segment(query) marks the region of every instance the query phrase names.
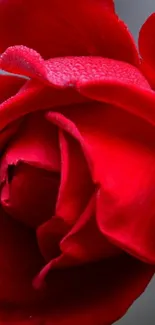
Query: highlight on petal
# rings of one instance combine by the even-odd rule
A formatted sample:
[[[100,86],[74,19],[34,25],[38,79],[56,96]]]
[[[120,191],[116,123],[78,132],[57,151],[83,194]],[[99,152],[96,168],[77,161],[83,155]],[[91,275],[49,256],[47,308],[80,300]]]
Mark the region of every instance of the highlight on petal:
[[[91,80],[105,77],[108,71],[108,68],[110,68],[107,78],[112,78],[115,72],[115,78],[118,77],[120,78],[120,82],[125,80],[124,78],[130,77],[130,83],[132,80],[133,83],[138,85],[140,80],[140,82],[146,84],[145,78],[141,75],[137,68],[127,63],[121,61],[115,60],[108,58],[103,58],[100,56],[94,56],[80,57],[74,56],[54,58],[46,61],[44,61],[40,55],[35,51],[26,47],[22,46],[15,46],[7,49],[2,55],[0,59],[0,67],[6,71],[13,72],[35,78],[41,80],[41,81],[55,86],[64,88],[64,87],[73,85],[81,80],[85,81],[91,79]]]
[[[54,85],[56,87],[63,87],[61,88],[77,85],[81,82],[86,82],[90,81],[95,82],[105,80],[111,81],[116,80],[121,83],[128,83],[139,86],[144,87],[150,87],[147,81],[137,68],[127,63],[120,61],[107,58],[103,58],[98,56],[90,56],[88,57],[73,57],[57,58],[46,61],[45,62],[47,73],[47,81]]]
[[[153,88],[155,88],[155,45],[154,41],[155,27],[155,13],[153,13],[146,21],[142,26],[139,33],[139,39],[138,41],[139,45],[139,49],[142,59],[142,70],[145,75]]]
[[[55,0],[51,2],[50,0],[36,0],[32,2],[23,0],[21,1],[13,0],[3,1],[0,2],[0,36],[1,42],[0,51],[4,52],[9,46],[22,45],[29,47],[37,51],[46,59],[53,57],[68,56],[98,55],[117,59],[132,63],[137,66],[139,60],[135,44],[126,26],[114,13],[114,5],[112,0],[83,0],[66,0],[65,2],[61,0]]]
[[[46,71],[46,79],[44,75],[42,78],[43,85],[40,81],[28,81],[22,89],[17,94],[0,105],[0,127],[3,128],[9,123],[26,114],[37,110],[46,109],[51,107],[76,103],[87,102],[92,99],[115,103],[120,106],[125,107],[133,111],[137,114],[145,115],[148,120],[152,119],[154,114],[154,96],[147,81],[144,77],[138,70],[129,64],[99,57],[72,57],[68,58],[64,58],[52,59],[46,62],[44,67]],[[35,74],[35,78],[39,78],[39,71]],[[37,71],[38,66],[32,70]],[[122,92],[126,94],[122,97]],[[20,109],[20,105],[22,105],[22,110]],[[34,60],[34,65],[37,64]],[[92,91],[92,88],[97,89]],[[98,94],[100,90],[101,95]],[[97,94],[95,96],[95,90]],[[146,111],[146,105],[148,106]]]
[[[19,74],[33,78],[34,77],[43,78],[46,73],[44,65],[44,61],[40,55],[35,51],[26,47],[27,46],[19,46],[10,47],[1,55],[0,60],[0,65],[1,69],[17,74]]]

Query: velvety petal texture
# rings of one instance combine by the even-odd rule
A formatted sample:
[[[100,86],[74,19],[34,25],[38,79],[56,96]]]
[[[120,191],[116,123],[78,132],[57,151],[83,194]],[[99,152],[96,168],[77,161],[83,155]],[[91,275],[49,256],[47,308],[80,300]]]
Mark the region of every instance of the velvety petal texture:
[[[40,61],[36,60],[35,51],[30,52],[32,56],[29,62],[29,56],[27,63],[31,62],[31,66],[33,73],[33,77],[38,79],[49,86],[53,86],[52,89],[54,102],[52,104],[52,96],[49,97],[48,89],[42,88],[37,84],[27,82],[25,86],[13,97],[3,103],[0,107],[0,127],[4,128],[7,124],[29,112],[33,112],[37,109],[47,109],[51,105],[57,106],[62,105],[62,99],[59,98],[60,92],[59,90],[62,89],[62,96],[64,96],[64,105],[76,102],[86,101],[86,96],[95,99],[93,92],[89,94],[86,93],[85,88],[92,85],[100,90],[100,85],[104,84],[105,90],[105,102],[109,101],[120,106],[124,106],[124,100],[127,109],[150,120],[154,118],[154,97],[153,92],[150,91],[148,82],[147,81],[137,68],[125,63],[114,60],[106,59],[99,57],[80,57],[61,58],[44,61],[40,58],[43,65],[42,69],[40,71]],[[25,61],[22,55],[22,59],[19,66],[17,58],[16,60],[16,65],[12,67],[14,71],[17,68],[22,67],[21,73],[25,73],[31,76],[31,72],[27,68],[23,70],[23,66]],[[11,57],[3,61],[4,56],[2,54],[2,63],[9,64],[10,60],[12,57],[14,50],[13,48],[11,51]],[[75,94],[73,90],[74,87],[78,89],[82,95],[82,97]],[[126,92],[126,96],[121,96],[122,91]],[[48,96],[45,96],[45,106],[42,95],[44,94]],[[68,88],[71,92],[71,98],[68,96],[70,92],[67,92]],[[19,110],[19,105],[22,105],[23,110]],[[110,96],[113,91],[115,96]],[[34,101],[34,106],[29,104]],[[118,92],[117,88],[122,89]],[[41,101],[39,100],[41,92]],[[35,106],[37,102],[39,106]],[[17,48],[15,47],[15,53]],[[146,111],[146,105],[148,106]]]
[[[138,63],[138,55],[132,38],[124,23],[114,14],[114,6],[112,0],[74,0],[76,1],[69,0],[65,1],[61,0],[36,0],[32,2],[29,0],[12,0],[6,1],[4,0],[0,2],[0,35],[1,43],[0,48],[2,53],[8,46],[23,44],[38,51],[45,58],[73,55],[100,55],[108,57],[114,57],[118,59],[127,61],[136,64]]]
[[[110,325],[122,316],[133,302],[144,290],[154,274],[155,268],[155,242],[154,238],[155,214],[154,202],[155,162],[155,94],[151,88],[154,71],[150,79],[145,71],[153,71],[154,67],[152,35],[146,36],[154,26],[154,15],[142,27],[139,40],[142,58],[141,62],[134,42],[124,23],[116,16],[113,0],[52,0],[37,1],[11,0],[0,2],[0,47],[2,54],[0,58],[0,69],[6,70],[6,74],[0,75],[0,325],[80,325]]]

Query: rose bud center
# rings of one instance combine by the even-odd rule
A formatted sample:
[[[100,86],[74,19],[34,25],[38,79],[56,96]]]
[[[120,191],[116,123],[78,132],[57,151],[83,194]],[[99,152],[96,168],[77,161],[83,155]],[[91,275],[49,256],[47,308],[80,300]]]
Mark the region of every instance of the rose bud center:
[[[55,211],[56,202],[60,183],[60,168],[59,151],[57,135],[57,129],[40,114],[35,114],[28,117],[24,122],[18,133],[10,143],[6,149],[1,162],[1,203],[5,211],[12,217],[22,222],[31,227],[37,228],[37,227],[51,218]]]

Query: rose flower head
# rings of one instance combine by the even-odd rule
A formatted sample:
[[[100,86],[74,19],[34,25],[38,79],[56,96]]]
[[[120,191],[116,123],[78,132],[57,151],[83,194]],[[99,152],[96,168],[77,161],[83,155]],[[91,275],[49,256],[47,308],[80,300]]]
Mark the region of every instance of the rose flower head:
[[[140,58],[133,39],[124,23],[116,16],[113,0],[2,0],[0,4],[0,68],[2,72],[0,76],[0,324],[43,325],[110,325],[122,316],[137,297],[142,293],[154,274],[155,252],[155,180],[155,96],[152,86],[154,61],[150,45],[145,52],[145,43],[152,38],[142,29],[140,36],[140,49],[144,57]]]

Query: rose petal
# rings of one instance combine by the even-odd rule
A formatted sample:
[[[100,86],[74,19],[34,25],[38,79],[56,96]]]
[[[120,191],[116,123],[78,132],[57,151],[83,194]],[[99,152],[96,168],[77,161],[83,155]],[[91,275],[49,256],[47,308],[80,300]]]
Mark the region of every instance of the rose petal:
[[[92,168],[92,161],[89,152],[89,147],[83,138],[79,131],[74,122],[70,121],[72,120],[68,118],[67,115],[69,116],[70,110],[71,108],[71,111],[73,107],[71,106],[67,107],[65,107],[64,110],[65,115],[62,114],[58,112],[49,111],[46,115],[47,119],[60,128],[58,129],[65,131],[65,133],[70,135],[73,139],[75,139],[80,146],[78,147],[83,150],[79,152],[82,152],[85,158],[85,162],[87,162],[87,167],[89,170],[91,176]],[[60,110],[63,111],[63,108]],[[79,106],[83,107],[82,105]],[[66,114],[66,118],[65,116]]]
[[[85,270],[83,269],[72,269],[70,274],[68,274],[68,282],[66,278],[68,290],[70,294],[70,298],[72,302],[64,304],[64,307],[60,314],[55,312],[54,315],[49,316],[49,324],[51,320],[55,324],[67,325],[76,324],[88,324],[92,325],[107,324],[111,324],[123,315],[127,310],[130,305],[143,291],[153,273],[153,269],[149,268],[148,266],[133,260],[128,257],[121,257],[121,258],[109,260],[97,265],[88,265]],[[64,289],[65,295],[67,290]],[[61,280],[65,283],[65,279]],[[119,295],[120,299],[118,299],[118,291]],[[66,316],[63,315],[63,310]],[[70,282],[70,288],[68,287]]]
[[[25,85],[15,96],[11,97],[0,105],[0,130],[4,129],[8,124],[25,115],[29,113],[41,110],[46,110],[52,107],[58,107],[61,105],[68,105],[74,103],[78,103],[87,101],[88,100],[81,95],[73,88],[59,89],[55,89],[51,87],[46,87],[45,85],[35,81],[29,80]]]
[[[42,253],[46,260],[53,258],[58,255],[59,255],[60,251],[59,245],[62,238],[69,230],[79,217],[88,201],[93,191],[93,186],[90,175],[88,166],[82,151],[78,142],[68,134],[60,132],[61,163],[61,182],[56,207],[56,216],[38,228],[37,233],[38,242]],[[57,114],[49,113],[48,117],[50,121],[55,123],[53,117],[57,117]]]
[[[103,234],[105,236],[114,244],[123,249],[127,252],[141,260],[148,263],[155,264],[155,254],[154,227],[155,223],[154,216],[154,195],[150,192],[153,192],[153,186],[147,187],[145,191],[141,184],[140,185],[139,193],[136,193],[137,197],[131,198],[127,198],[121,197],[119,192],[117,197],[113,190],[102,190],[98,198],[97,211],[97,215],[98,223],[99,227]]]
[[[93,185],[87,164],[85,158],[78,142],[73,138],[69,134],[60,132],[61,161],[61,181],[57,203],[56,208],[56,214],[60,217],[67,223],[71,225],[75,223],[76,220],[79,216],[83,210],[88,201],[93,190]]]
[[[22,78],[21,76],[17,76],[6,73],[6,72],[2,74],[2,71],[0,74],[0,103],[1,103],[14,95],[15,95],[24,84],[26,80],[27,79]]]
[[[155,124],[155,109],[154,111],[155,99],[154,92],[150,88],[149,84],[142,74],[138,70],[132,69],[134,67],[128,66],[124,63],[118,64],[112,60],[107,66],[108,69],[107,74],[103,78],[99,71],[97,78],[94,78],[94,80],[79,80],[77,85],[78,89],[82,95],[94,100],[101,102],[112,104],[123,109],[141,117],[153,124]],[[120,73],[121,77],[118,77]]]
[[[99,55],[107,57],[111,57],[137,64],[138,60],[138,54],[133,40],[124,23],[114,14],[113,1],[90,0],[77,0],[73,2],[70,0],[66,0],[65,3],[61,0],[51,1],[47,0],[43,1],[39,0],[31,2],[29,1],[16,1],[2,1],[0,5],[0,26],[1,48],[1,52],[11,45],[22,44],[38,51],[45,58],[60,56],[77,55]]]
[[[142,59],[142,69],[144,73],[148,79],[150,83],[153,88],[155,87],[155,45],[154,41],[155,25],[155,13],[153,13],[146,21],[141,28],[139,34],[139,41],[138,39],[139,44],[139,48]]]
[[[93,56],[81,57],[74,56],[55,58],[46,61],[35,51],[24,46],[15,46],[9,48],[1,55],[0,60],[0,67],[5,70],[16,73],[20,73],[33,78],[41,80],[43,82],[48,83],[57,87],[64,87],[76,85],[79,81],[97,81],[105,79],[112,80],[112,76],[116,81],[116,77],[120,82],[127,82],[131,84],[137,85],[148,86],[147,82],[143,76],[136,67],[124,62],[107,58],[103,58],[100,56]]]
[[[147,81],[137,68],[128,63],[120,61],[107,58],[103,58],[98,56],[88,56],[86,57],[74,57],[56,58],[46,61],[45,62],[46,74],[42,75],[42,81],[45,82],[45,78],[50,83],[56,87],[62,87],[60,88],[69,87],[77,87],[88,82],[95,84],[100,81],[109,82],[116,82],[116,81],[120,84],[139,86],[146,88],[150,88]]]
[[[39,112],[34,114],[28,115],[26,119],[22,123],[21,127],[13,140],[9,145],[3,157],[1,165],[15,165],[19,162],[26,162],[31,165],[41,168],[53,171],[60,172],[60,153],[57,128],[49,123],[42,113]]]
[[[95,216],[96,210],[96,192],[88,204],[85,210],[81,215],[77,221],[75,225],[71,230],[62,240],[60,244],[61,251],[66,255],[71,256],[75,261],[76,259],[78,264],[100,260],[104,258],[110,257],[115,255],[120,254],[121,251],[110,243],[100,232],[97,225]]]
[[[39,246],[40,246],[45,258],[48,262],[48,257],[51,256],[51,259],[40,272],[35,278],[33,283],[35,288],[39,289],[45,286],[45,280],[50,271],[54,269],[66,268],[76,266],[90,262],[94,262],[106,258],[117,255],[122,253],[122,251],[109,242],[101,233],[96,222],[95,214],[96,192],[90,199],[86,208],[77,221],[73,227],[69,229],[65,223],[61,223],[56,216],[54,224],[49,222],[45,226],[40,228],[38,239],[39,241]],[[52,233],[54,233],[54,225],[58,226],[60,224],[60,232],[56,231],[56,236],[54,236],[54,251],[52,245],[53,244]],[[49,231],[47,231],[47,226],[49,226]],[[44,237],[47,233],[47,239]],[[93,235],[93,241],[91,240]],[[49,253],[51,250],[51,254]]]
[[[149,119],[153,118],[154,112],[154,102],[155,98],[153,92],[151,92],[148,82],[138,70],[132,66],[125,63],[97,57],[84,57],[82,58],[77,57],[73,58],[62,58],[49,60],[46,64],[46,76],[42,76],[42,81],[47,78],[46,82],[58,88],[46,87],[38,82],[31,81],[27,82],[24,88],[15,96],[0,105],[0,127],[3,128],[9,123],[22,116],[33,111],[50,108],[56,106],[65,105],[74,103],[89,102],[90,98],[115,103],[126,109],[135,111],[135,114],[140,114]],[[78,94],[76,87],[83,95]],[[126,94],[122,97],[122,92]],[[147,112],[145,108],[147,103]],[[112,92],[114,96],[110,96]]]
[[[2,156],[3,152],[4,154],[5,146],[8,145],[9,141],[15,136],[19,129],[21,124],[21,119],[20,119],[15,122],[11,124],[0,132],[0,153]]]
[[[7,305],[0,305],[0,319],[2,325],[12,322],[23,325],[41,325],[41,323],[48,325],[51,323],[55,325],[61,325],[84,324],[96,325],[103,324],[110,324],[123,315],[132,302],[141,294],[150,280],[154,272],[154,268],[148,265],[135,260],[127,256],[121,256],[119,257],[88,265],[67,270],[53,271],[48,279],[48,283],[51,288],[51,293],[53,297],[50,307],[47,303],[36,309],[32,307],[26,308],[14,306],[12,309]],[[0,245],[1,251],[0,262],[6,263],[5,278],[8,273],[10,278],[7,277],[7,282],[3,281],[4,289],[0,291],[6,295],[7,291],[11,299],[11,288],[13,288],[12,297],[15,301],[31,300],[33,290],[29,296],[29,281],[40,264],[40,257],[33,241],[33,235],[31,231],[11,219],[1,215],[1,220],[4,224],[4,228],[1,223],[1,242],[4,238],[3,244]],[[25,270],[29,277],[26,281]],[[13,274],[13,279],[9,275]],[[19,283],[19,288],[16,284]]]
[[[1,166],[1,182],[5,182],[2,189],[1,197],[1,201],[6,211],[15,218],[20,220],[31,226],[35,227],[44,221],[50,219],[54,212],[60,179],[60,156],[57,132],[56,128],[49,123],[42,115],[38,113],[27,118],[18,134],[5,153],[2,159]],[[33,166],[38,168],[31,167]]]
[[[89,202],[87,207],[81,215],[74,226],[72,228],[67,225],[62,219],[57,217],[53,217],[50,221],[40,226],[37,231],[37,235],[39,246],[47,262],[48,261],[61,255],[61,251],[67,257],[69,254],[70,260],[74,261],[72,265],[84,263],[92,261],[99,260],[104,257],[104,258],[115,255],[120,253],[120,250],[112,245],[100,232],[96,223],[95,216],[95,194]],[[60,258],[60,262],[61,266],[68,267],[68,262],[67,264],[66,258],[63,258],[64,264]],[[59,267],[59,263],[57,263],[57,267]]]
[[[22,78],[18,76],[10,75],[12,74],[3,73],[3,75],[1,71],[0,78],[0,103],[15,95],[23,85],[25,83],[25,79]],[[0,150],[2,153],[3,148],[10,138],[15,134],[18,129],[19,124],[20,126],[20,121],[19,121],[13,125],[7,126],[4,131],[3,129],[0,133]]]
[[[1,68],[10,72],[27,76],[35,78],[37,76],[38,78],[42,77],[43,78],[46,73],[46,70],[44,64],[45,61],[43,59],[35,50],[27,48],[26,46],[20,45],[21,46],[16,46],[7,48],[5,52],[1,55],[0,60],[0,64]]]
[[[68,224],[67,225],[63,219],[57,216],[53,216],[51,219],[46,222],[45,222],[37,228],[37,238],[39,247],[41,252],[43,256],[47,262],[59,256],[61,252],[60,249],[60,243],[62,239],[66,234],[70,228]]]
[[[31,304],[39,299],[40,293],[35,292],[32,286],[32,280],[35,274],[37,273],[43,262],[36,243],[35,237],[35,233],[31,230],[26,227],[24,227],[20,224],[12,219],[0,208],[0,300],[3,304],[7,303],[18,304]]]
[[[60,251],[59,245],[62,238],[69,230],[79,217],[92,194],[94,186],[91,180],[91,176],[89,172],[89,167],[85,158],[79,143],[73,138],[68,134],[61,131],[60,132],[61,163],[61,182],[56,207],[56,216],[51,220],[38,228],[37,233],[38,242],[42,253],[46,260],[52,259],[55,255],[59,255]],[[48,113],[48,119],[53,123],[58,123],[57,113]],[[61,128],[60,124],[57,125]],[[62,130],[64,129],[62,125]]]
[[[146,264],[125,255],[124,255],[110,259],[106,259],[101,262],[92,264],[90,263],[84,266],[60,270],[56,269],[51,272],[47,279],[47,284],[51,286],[51,290],[55,297],[55,305],[53,305],[53,312],[48,313],[44,317],[45,324],[50,324],[51,321],[54,324],[68,325],[75,324],[87,324],[94,325],[105,324],[103,325],[111,324],[123,315],[136,298],[141,294],[150,280],[154,272],[154,268]],[[61,313],[57,311],[61,309]],[[56,288],[55,283],[57,283]]]
[[[155,256],[154,225],[155,221],[154,217],[155,213],[154,203],[155,197],[154,184],[155,174],[154,170],[155,158],[155,147],[154,143],[155,133],[155,128],[147,122],[118,108],[109,105],[97,103],[88,104],[83,107],[65,109],[64,112],[69,120],[71,120],[79,131],[89,150],[89,155],[92,162],[92,173],[94,181],[102,185],[102,190],[103,194],[98,206],[98,221],[101,232],[121,248],[126,250],[135,256],[150,263],[155,263]]]
[[[19,165],[13,167],[13,172],[11,168],[12,164],[8,168],[8,177],[13,178],[3,185],[1,193],[1,203],[6,212],[10,215],[15,219],[25,223],[27,225],[35,228],[44,222],[50,219],[55,212],[55,208],[60,181],[59,174],[53,173],[48,172],[44,170],[27,165],[28,164],[19,163]]]
[[[79,216],[87,201],[92,190],[92,184],[87,164],[79,145],[75,140],[62,135],[60,139],[61,153],[61,165],[62,163],[61,172],[62,177],[56,211],[57,215],[70,223],[72,223]],[[21,133],[9,148],[4,157],[4,167],[1,168],[5,170],[5,164],[9,165],[16,164],[17,161],[25,161],[32,165],[38,166],[41,168],[45,168],[56,171],[60,171],[59,162],[59,154],[55,130],[55,126],[54,126],[46,120],[44,124],[42,120],[42,115],[35,115],[28,120],[28,124],[26,124],[26,130],[23,129],[23,135]]]

